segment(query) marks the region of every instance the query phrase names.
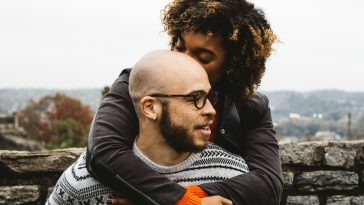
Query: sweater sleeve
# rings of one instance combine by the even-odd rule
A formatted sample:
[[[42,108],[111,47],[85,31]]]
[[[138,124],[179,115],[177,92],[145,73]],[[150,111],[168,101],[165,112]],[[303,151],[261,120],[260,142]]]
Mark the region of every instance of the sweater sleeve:
[[[200,205],[201,203],[201,198],[196,196],[195,195],[190,192],[192,191],[187,190],[183,196],[174,204],[177,205]]]
[[[96,113],[90,131],[87,152],[87,167],[94,177],[103,183],[123,193],[127,193],[127,196],[137,201],[142,204],[173,204],[184,195],[186,191],[183,187],[154,171],[133,154],[131,148],[138,131],[138,120],[130,97],[128,91],[128,75],[122,74],[114,83],[111,88],[109,93],[106,95]]]
[[[186,190],[187,190],[185,194],[177,201],[175,205],[200,205],[201,203],[201,198],[208,197],[207,193],[197,185],[191,185],[189,186],[185,186]]]
[[[258,125],[241,138],[241,149],[243,152],[243,157],[247,163],[249,168],[249,172],[221,182],[204,184],[200,185],[209,195],[220,195],[233,201],[234,204],[255,205],[264,205],[268,204],[273,205],[277,205],[280,203],[280,199],[283,188],[283,183],[281,177],[281,166],[279,154],[279,147],[275,136],[275,132],[273,128],[270,110],[268,107],[260,119]],[[268,103],[267,98],[266,101]]]
[[[186,190],[190,192],[194,195],[200,198],[208,197],[208,194],[200,187],[196,185],[192,185],[188,186],[185,186]]]

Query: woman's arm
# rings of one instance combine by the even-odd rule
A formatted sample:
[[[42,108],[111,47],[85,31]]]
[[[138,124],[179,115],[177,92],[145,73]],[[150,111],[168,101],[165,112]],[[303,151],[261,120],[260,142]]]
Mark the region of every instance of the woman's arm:
[[[218,194],[232,200],[234,204],[255,205],[278,205],[280,201],[280,197],[283,189],[283,183],[281,177],[281,166],[279,154],[279,147],[275,136],[275,132],[273,128],[270,110],[268,106],[268,99],[259,93],[258,99],[258,103],[253,104],[258,107],[259,112],[253,112],[255,116],[253,116],[248,112],[242,111],[240,116],[243,129],[248,130],[241,139],[240,143],[243,156],[249,167],[250,172],[221,182],[211,183],[201,185],[202,188],[210,195]],[[255,111],[258,109],[255,106]]]
[[[124,71],[118,79],[113,84],[110,91],[106,96],[100,106],[96,114],[90,131],[89,142],[87,152],[87,167],[94,177],[109,186],[114,188],[122,193],[128,193],[127,197],[129,197],[141,204],[175,204],[185,194],[186,190],[174,182],[154,172],[137,157],[132,153],[131,148],[138,131],[138,121],[128,91],[128,71]],[[250,173],[233,178],[220,183],[213,183],[202,186],[211,196],[218,195],[231,199],[237,204],[243,204],[240,202],[247,202],[244,204],[252,204],[257,199],[263,199],[262,194],[271,199],[270,195],[275,195],[269,186],[269,182],[279,186],[270,176],[269,171],[264,170],[260,165],[266,165],[270,167],[268,163],[262,162],[256,163],[259,158],[267,155],[271,156],[271,152],[278,151],[278,147],[274,138],[274,133],[269,133],[273,140],[273,146],[266,142],[261,142],[253,136],[270,131],[274,132],[272,128],[266,129],[260,126],[256,131],[254,130],[244,138],[245,158],[250,168]],[[270,113],[268,113],[270,122],[271,127],[271,122]],[[261,149],[258,147],[264,147],[268,150]],[[262,138],[267,141],[267,136]],[[278,171],[273,167],[273,172]]]
[[[182,197],[186,191],[183,187],[150,169],[147,165],[134,155],[131,149],[138,131],[138,121],[128,90],[128,70],[125,70],[114,83],[109,92],[103,100],[94,118],[90,131],[87,153],[87,167],[94,177],[107,185],[112,187],[123,193],[128,193],[127,197],[138,201],[138,204],[174,204],[178,199]]]

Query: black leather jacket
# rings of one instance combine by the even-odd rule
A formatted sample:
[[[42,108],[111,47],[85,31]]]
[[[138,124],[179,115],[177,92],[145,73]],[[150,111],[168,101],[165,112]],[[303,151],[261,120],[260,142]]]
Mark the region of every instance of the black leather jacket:
[[[131,152],[131,148],[138,131],[138,121],[128,91],[128,81],[130,69],[125,69],[114,83],[98,109],[91,127],[87,150],[87,167],[94,177],[124,194],[128,197],[134,199],[139,204],[173,204],[185,193],[185,189],[176,183],[153,171]],[[255,205],[279,204],[282,189],[281,168],[278,143],[276,141],[267,97],[257,92],[250,100],[234,99],[229,84],[225,82],[223,107],[221,111],[215,142],[230,151],[243,156],[249,167],[250,172],[224,181],[199,185],[210,195],[219,195],[232,200],[234,204]]]

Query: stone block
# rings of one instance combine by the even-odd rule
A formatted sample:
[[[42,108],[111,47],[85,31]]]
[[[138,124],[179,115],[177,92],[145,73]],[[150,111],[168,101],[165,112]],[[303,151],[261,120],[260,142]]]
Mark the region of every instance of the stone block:
[[[356,161],[356,166],[359,167],[364,167],[364,144],[361,149],[358,150],[355,161]]]
[[[364,205],[364,196],[354,196],[356,197],[352,197],[351,201],[351,205]]]
[[[296,180],[294,186],[297,186],[298,191],[312,191],[335,190],[339,191],[346,190],[350,190],[358,188],[359,180],[359,176],[355,172],[339,171],[316,171],[312,172],[307,172],[301,173],[297,175]]]
[[[306,166],[321,165],[324,157],[324,152],[325,154],[324,148],[329,143],[325,142],[305,142],[301,143],[294,143],[280,144],[280,153],[282,164],[283,166],[288,165],[302,165]]]
[[[287,201],[286,205],[319,205],[319,200],[318,196],[313,196],[313,195],[311,196],[289,196],[287,197]]]
[[[28,173],[51,172],[63,172],[68,166],[72,164],[85,149],[83,148],[70,148],[68,149],[56,150],[52,151],[40,152],[13,151],[0,151],[0,163],[3,167],[1,169],[9,170],[10,172],[19,174]]]
[[[0,186],[4,186],[25,185],[38,185],[47,186],[54,185],[58,179],[61,174],[61,173],[56,172],[58,173],[40,173],[20,174],[9,174],[2,176],[0,176]]]
[[[38,186],[30,185],[26,186],[0,186],[0,204],[10,204],[14,205],[27,204],[33,204],[38,200],[39,196],[40,195]]]
[[[332,166],[337,167],[342,167],[348,169],[353,168],[355,163],[355,159],[357,151],[355,148],[350,148],[332,147],[326,147],[325,150],[324,161],[324,165]]]
[[[282,174],[284,187],[287,188],[292,186],[294,178],[294,173],[292,172],[283,172]]]
[[[329,196],[327,199],[326,205],[364,205],[364,196],[349,196],[337,195],[335,196]]]

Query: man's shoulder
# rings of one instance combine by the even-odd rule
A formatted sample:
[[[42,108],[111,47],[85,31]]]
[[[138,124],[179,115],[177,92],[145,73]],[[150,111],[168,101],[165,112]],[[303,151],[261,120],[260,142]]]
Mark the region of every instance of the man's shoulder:
[[[114,192],[110,188],[94,179],[91,175],[87,170],[85,165],[86,163],[86,154],[84,151],[80,156],[72,165],[65,170],[57,182],[48,200],[48,204],[80,204],[78,203],[87,204],[106,203],[107,196],[108,196]]]

